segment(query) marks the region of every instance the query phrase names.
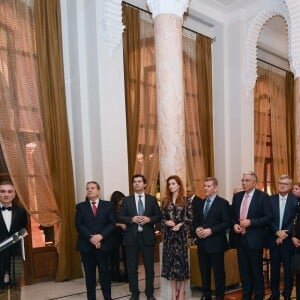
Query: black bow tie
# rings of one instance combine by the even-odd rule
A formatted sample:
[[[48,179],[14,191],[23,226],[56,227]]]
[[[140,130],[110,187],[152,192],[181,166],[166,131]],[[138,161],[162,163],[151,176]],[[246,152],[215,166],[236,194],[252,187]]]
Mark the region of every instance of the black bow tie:
[[[6,207],[2,206],[1,210],[2,208],[2,212],[3,211],[7,210],[10,211],[12,210],[12,206]]]

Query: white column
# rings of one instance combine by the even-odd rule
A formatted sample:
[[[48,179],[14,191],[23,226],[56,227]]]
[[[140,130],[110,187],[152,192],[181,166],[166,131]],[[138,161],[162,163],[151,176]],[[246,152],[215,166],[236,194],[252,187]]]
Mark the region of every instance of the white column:
[[[158,135],[159,139],[160,173],[161,193],[164,194],[165,183],[168,176],[175,174],[180,176],[185,184],[186,180],[186,162],[185,139],[184,91],[183,74],[182,33],[183,12],[187,9],[189,0],[147,0],[148,5],[153,14],[154,24],[155,49],[156,57],[157,108],[158,110]],[[172,299],[171,282],[161,277],[161,299]],[[190,299],[190,283],[188,279],[186,283],[186,298]]]

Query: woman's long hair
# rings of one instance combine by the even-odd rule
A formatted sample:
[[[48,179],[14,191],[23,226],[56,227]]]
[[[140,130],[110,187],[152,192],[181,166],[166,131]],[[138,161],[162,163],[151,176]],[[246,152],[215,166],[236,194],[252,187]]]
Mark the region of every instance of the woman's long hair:
[[[177,206],[181,206],[185,205],[185,190],[183,184],[183,183],[180,177],[176,175],[172,175],[168,177],[166,181],[166,190],[165,188],[166,194],[162,202],[162,209],[165,210],[166,210],[169,205],[172,201],[172,194],[169,189],[168,185],[170,180],[175,180],[176,182],[180,187],[177,198],[175,202],[176,207]]]
[[[120,205],[120,201],[122,201],[123,200],[125,196],[122,192],[118,191],[114,191],[111,196],[110,201],[112,202],[114,209],[115,213],[119,213],[118,212]]]

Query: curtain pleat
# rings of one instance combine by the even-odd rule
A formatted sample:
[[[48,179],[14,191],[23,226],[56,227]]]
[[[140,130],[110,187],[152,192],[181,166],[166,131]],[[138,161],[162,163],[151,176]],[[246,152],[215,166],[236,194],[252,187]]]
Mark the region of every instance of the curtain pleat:
[[[50,168],[51,179],[53,183],[53,188],[57,204],[61,212],[60,237],[58,252],[58,268],[56,276],[56,281],[62,281],[82,277],[82,273],[79,254],[75,249],[77,236],[74,223],[75,209],[75,197],[69,133],[67,115],[63,68],[62,51],[61,22],[59,0],[40,0],[35,2],[34,8],[38,65],[38,71],[40,83],[40,89],[43,112],[43,124],[46,140],[46,147],[49,155],[48,159]]]

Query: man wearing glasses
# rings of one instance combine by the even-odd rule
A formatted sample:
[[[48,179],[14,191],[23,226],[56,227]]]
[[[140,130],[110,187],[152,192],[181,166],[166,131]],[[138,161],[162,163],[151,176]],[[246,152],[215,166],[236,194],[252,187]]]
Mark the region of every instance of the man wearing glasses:
[[[285,300],[289,300],[290,299],[293,286],[293,277],[291,271],[291,257],[293,253],[293,247],[291,239],[291,229],[293,225],[293,220],[295,216],[297,205],[297,199],[291,192],[293,179],[287,175],[281,175],[278,184],[278,194],[276,194],[271,196],[271,202],[272,220],[269,227],[268,242],[268,247],[270,251],[271,278],[270,287],[272,294],[269,299],[272,300],[280,300],[280,294],[279,286],[280,282],[280,270],[282,264],[284,273],[284,288],[282,294]]]

